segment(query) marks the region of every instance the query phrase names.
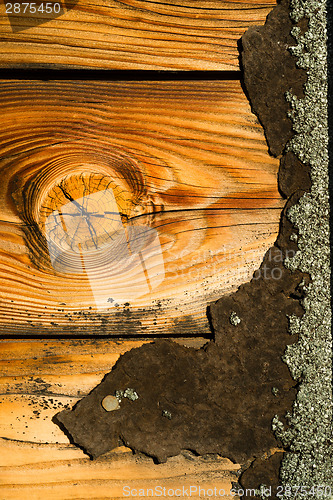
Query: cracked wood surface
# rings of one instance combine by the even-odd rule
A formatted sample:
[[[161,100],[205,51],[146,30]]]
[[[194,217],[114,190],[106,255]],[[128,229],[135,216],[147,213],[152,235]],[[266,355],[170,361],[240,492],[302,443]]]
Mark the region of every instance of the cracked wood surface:
[[[53,19],[46,19],[44,14],[37,17],[23,14],[7,15],[4,3],[0,4],[0,29],[1,45],[0,66],[4,68],[27,68],[40,67],[55,68],[181,70],[239,70],[237,42],[249,26],[262,24],[270,10],[275,4],[275,0],[233,0],[229,1],[209,0],[202,2],[195,0],[148,1],[140,0],[107,1],[91,2],[87,0],[67,1],[61,0],[61,13]]]
[[[276,237],[283,203],[277,189],[278,160],[269,156],[262,129],[253,114],[238,81],[163,82],[77,82],[2,81],[0,98],[1,120],[0,252],[0,333],[5,334],[74,334],[151,335],[211,335],[206,313],[207,304],[232,291],[249,278]],[[118,212],[118,219],[101,223],[107,214]],[[57,231],[48,222],[51,214],[58,216]],[[97,197],[105,192],[103,204]]]
[[[85,325],[84,333],[132,333],[138,329],[137,316],[125,309],[111,316],[115,331],[106,328],[105,323],[87,307],[75,307],[76,293],[80,293],[80,285],[71,290],[47,283],[44,263],[32,262],[21,199],[12,197],[17,181],[9,182],[9,174],[25,153],[28,162],[21,164],[29,179],[29,161],[34,159],[36,168],[46,164],[54,150],[60,165],[68,157],[89,162],[100,148],[97,164],[113,151],[111,162],[126,161],[134,155],[141,165],[166,166],[158,161],[163,158],[173,174],[173,186],[166,200],[168,218],[151,203],[146,220],[151,222],[153,212],[157,226],[174,225],[173,236],[183,224],[187,235],[195,235],[205,223],[207,239],[200,240],[202,253],[191,257],[199,271],[217,230],[229,234],[230,241],[238,242],[247,227],[246,242],[251,261],[240,266],[244,272],[239,279],[243,282],[259,264],[265,251],[275,239],[282,204],[276,188],[277,161],[269,157],[262,132],[237,82],[211,82],[183,84],[160,86],[155,95],[150,86],[123,84],[124,92],[115,84],[55,82],[56,83],[1,82],[2,117],[9,116],[3,124],[6,149],[1,165],[2,179],[0,202],[1,226],[0,251],[0,296],[1,302],[0,333],[74,333],[73,325]],[[138,489],[160,485],[172,488],[193,485],[229,490],[240,466],[218,456],[196,457],[188,451],[159,465],[143,455],[133,456],[129,449],[122,447],[92,462],[51,422],[52,416],[67,405],[71,406],[98,384],[123,352],[140,345],[142,341],[58,340],[0,341],[0,499],[122,498],[124,485]],[[133,0],[92,4],[83,0],[55,20],[40,24],[32,19],[7,19],[4,4],[0,4],[1,68],[216,70],[239,70],[237,41],[250,25],[262,24],[275,1],[257,0],[199,3],[192,0],[172,2],[146,2]],[[178,296],[179,310],[173,317],[165,302],[160,315],[158,307],[146,316],[144,333],[210,334],[205,314],[206,301],[211,297],[205,295],[194,300],[192,312],[184,318],[183,298]],[[237,198],[229,194],[214,201],[208,189],[221,186],[213,170],[226,172],[237,186]],[[213,201],[213,209],[209,212],[206,205],[187,209],[181,200],[191,195],[188,185],[204,182],[208,206]],[[233,246],[222,265],[231,269],[231,275],[224,279],[222,288],[227,291],[238,287],[239,256]],[[179,342],[198,348],[206,341],[196,339]],[[236,200],[250,224],[246,226],[233,204]],[[148,184],[155,199],[158,195],[157,179]],[[222,206],[226,222],[224,230],[217,222]],[[140,184],[141,178],[134,176],[132,187]],[[172,318],[166,325],[161,319],[163,314]],[[184,246],[196,240],[187,238],[180,243]],[[137,208],[139,217],[148,212]],[[130,103],[125,93],[134,94]],[[36,212],[28,216],[35,222]],[[202,287],[207,292],[211,282]],[[73,301],[65,304],[64,296]],[[74,186],[78,178],[69,180]]]
[[[1,340],[0,348],[0,497],[7,500],[27,498],[36,499],[110,499],[123,498],[123,487],[127,486],[133,489],[162,487],[179,488],[192,486],[230,490],[232,481],[237,481],[236,471],[241,467],[218,455],[196,456],[186,451],[162,464],[154,464],[153,460],[141,454],[135,455],[127,448],[121,447],[92,462],[80,449],[70,443],[67,437],[52,421],[52,417],[64,406],[71,406],[90,391],[112,367],[120,355],[130,349],[141,345],[143,341],[129,341],[117,342],[98,340],[61,340],[39,340],[7,341]],[[204,339],[179,339],[178,342],[184,345],[198,348],[204,343]],[[229,495],[224,498],[239,498]],[[200,498],[197,494],[191,498]]]

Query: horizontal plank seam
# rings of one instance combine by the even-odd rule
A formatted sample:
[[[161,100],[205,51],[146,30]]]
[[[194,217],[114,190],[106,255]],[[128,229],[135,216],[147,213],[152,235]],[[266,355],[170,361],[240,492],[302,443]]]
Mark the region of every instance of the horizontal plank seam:
[[[68,69],[64,70],[50,69],[39,69],[0,69],[0,80],[87,80],[110,81],[175,81],[198,80],[239,80],[241,76],[241,70],[167,70],[120,70]]]

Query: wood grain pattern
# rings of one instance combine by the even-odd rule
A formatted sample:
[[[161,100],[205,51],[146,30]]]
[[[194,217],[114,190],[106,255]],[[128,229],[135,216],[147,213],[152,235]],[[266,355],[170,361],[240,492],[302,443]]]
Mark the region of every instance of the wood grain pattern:
[[[207,303],[233,290],[249,278],[260,262],[265,251],[275,241],[282,204],[276,181],[278,161],[269,156],[262,129],[253,115],[238,82],[109,82],[9,82],[1,83],[0,106],[2,117],[1,127],[0,246],[0,332],[9,334],[68,333],[143,335],[151,334],[210,335],[210,330],[206,314]],[[160,246],[152,242],[152,253],[144,257],[144,273],[138,260],[126,268],[125,247],[114,239],[95,259],[99,267],[76,275],[72,269],[55,267],[41,213],[64,178],[75,175],[76,183],[83,171],[92,177],[96,172],[114,186],[115,197],[127,200],[119,210],[127,212],[127,233],[147,228],[153,232]],[[144,288],[147,273],[160,279],[156,283],[150,280],[151,289]],[[67,255],[63,247],[57,246],[60,255]]]
[[[140,346],[143,342],[135,341],[115,342],[99,340],[89,341],[1,341],[0,348],[0,499],[30,499],[110,499],[123,498],[123,487],[128,486],[132,489],[161,487],[179,488],[192,486],[230,490],[232,481],[237,481],[236,472],[241,466],[217,455],[198,457],[187,451],[176,457],[169,458],[166,464],[155,465],[153,460],[142,455],[133,455],[129,448],[121,447],[92,462],[80,449],[69,443],[68,439],[52,421],[52,417],[65,405],[71,405],[90,391],[112,367],[120,354],[131,348]],[[191,347],[199,347],[206,341],[202,339],[177,341]],[[193,494],[191,498],[199,498],[203,496]],[[225,498],[240,498],[226,494]]]
[[[268,13],[275,4],[275,0],[209,0],[202,2],[195,0],[148,1],[142,0],[103,0],[96,2],[81,0],[73,3],[71,10],[65,7],[72,2],[61,0],[62,14],[49,20],[43,16],[19,14],[11,15],[9,20],[2,2],[0,6],[1,67],[21,68],[28,67],[114,69],[190,70],[239,70],[237,42],[250,25],[263,24]]]

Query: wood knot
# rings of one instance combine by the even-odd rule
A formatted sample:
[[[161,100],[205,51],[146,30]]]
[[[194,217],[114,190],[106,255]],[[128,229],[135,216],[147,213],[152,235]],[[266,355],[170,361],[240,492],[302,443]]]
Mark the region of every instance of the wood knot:
[[[32,262],[40,269],[52,271],[78,274],[82,274],[82,263],[77,258],[78,254],[95,250],[99,251],[117,239],[126,227],[131,224],[132,219],[144,216],[145,223],[149,222],[144,214],[152,211],[146,191],[145,178],[142,166],[124,152],[109,150],[107,155],[104,151],[88,155],[84,153],[78,156],[71,151],[59,151],[43,165],[30,166],[28,175],[22,172],[13,184],[12,195],[21,218],[25,224],[23,228]],[[102,260],[100,254],[95,263],[101,265]]]

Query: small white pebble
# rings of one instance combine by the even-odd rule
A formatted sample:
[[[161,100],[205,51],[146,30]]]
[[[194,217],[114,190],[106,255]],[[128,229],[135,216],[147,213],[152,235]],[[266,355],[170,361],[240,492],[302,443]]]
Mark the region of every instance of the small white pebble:
[[[115,396],[109,395],[102,400],[101,404],[103,408],[107,411],[112,411],[120,408],[119,402],[117,398]]]

